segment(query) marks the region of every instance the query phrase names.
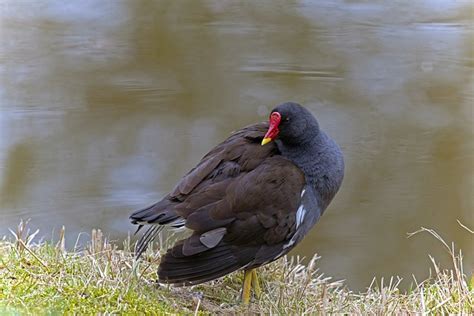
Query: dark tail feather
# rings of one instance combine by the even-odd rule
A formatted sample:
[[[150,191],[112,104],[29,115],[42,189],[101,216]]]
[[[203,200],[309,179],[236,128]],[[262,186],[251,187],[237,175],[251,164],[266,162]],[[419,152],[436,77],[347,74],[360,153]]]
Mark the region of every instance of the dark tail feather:
[[[134,233],[135,236],[141,229],[142,229],[144,225],[139,225]]]
[[[156,237],[162,230],[165,226],[153,225],[151,226],[150,226],[139,240],[136,245],[135,250],[135,254],[137,260],[147,248],[148,246]]]
[[[180,243],[167,251],[160,264],[158,272],[159,280],[164,283],[171,283],[179,286],[184,285],[194,285],[213,280],[239,269],[252,260],[254,253],[254,249],[247,249],[234,254],[234,250],[229,245],[222,243],[216,247],[192,256],[187,256],[183,255],[182,250],[183,244]]]
[[[131,223],[139,225],[135,233],[136,234],[142,229],[144,225],[151,224],[137,243],[135,250],[137,260],[147,248],[148,246],[162,230],[165,225],[169,224],[174,227],[179,227],[184,225],[184,221],[180,221],[181,218],[173,211],[173,202],[167,199],[164,199],[148,207],[135,211],[130,217]]]
[[[146,224],[159,224],[161,225],[169,223],[179,218],[179,216],[175,212],[173,208],[173,202],[166,199],[161,200],[161,201],[150,206],[136,211],[131,214],[130,217],[132,224],[137,224],[141,225]]]

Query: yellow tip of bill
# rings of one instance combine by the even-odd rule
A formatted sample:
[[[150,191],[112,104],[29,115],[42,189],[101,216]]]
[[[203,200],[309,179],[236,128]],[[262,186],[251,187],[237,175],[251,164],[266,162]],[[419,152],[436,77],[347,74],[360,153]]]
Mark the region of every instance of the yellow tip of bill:
[[[262,142],[261,143],[262,146],[272,141],[272,139],[268,137],[267,138],[263,138]]]

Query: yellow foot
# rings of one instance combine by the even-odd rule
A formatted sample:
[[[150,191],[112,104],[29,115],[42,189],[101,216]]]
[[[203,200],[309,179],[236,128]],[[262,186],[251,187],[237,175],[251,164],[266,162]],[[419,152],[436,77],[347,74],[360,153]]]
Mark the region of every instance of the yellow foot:
[[[260,299],[262,291],[261,290],[260,284],[256,269],[252,269],[252,286],[254,290],[254,293],[257,299]]]
[[[256,269],[251,269],[249,270],[245,270],[244,273],[244,279],[242,291],[242,303],[245,305],[249,304],[250,300],[251,292],[252,287],[253,289],[256,297],[258,300],[261,296],[261,289],[259,281],[257,274]]]
[[[242,302],[245,306],[246,305],[248,304],[250,300],[250,296],[252,276],[252,270],[245,270],[244,273],[244,278],[242,292]]]

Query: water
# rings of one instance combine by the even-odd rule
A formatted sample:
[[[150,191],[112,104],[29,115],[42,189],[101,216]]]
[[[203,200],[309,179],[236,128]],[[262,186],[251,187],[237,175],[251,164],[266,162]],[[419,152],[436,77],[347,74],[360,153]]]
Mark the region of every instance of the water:
[[[403,276],[407,287],[415,274],[418,279],[427,276],[430,253],[446,264],[449,258],[436,240],[426,234],[407,239],[407,234],[423,226],[432,228],[464,250],[467,273],[474,267],[473,238],[457,224],[457,220],[473,228],[473,78],[474,58],[473,5],[468,1],[308,1],[241,3],[226,1],[113,1],[50,2],[2,0],[0,6],[0,236],[23,219],[31,218],[30,227],[40,229],[45,238],[65,224],[71,244],[78,234],[99,226],[113,239],[119,240],[134,230],[127,220],[130,212],[162,197],[207,151],[239,127],[265,119],[274,105],[291,100],[307,105],[318,117],[321,125],[344,149],[347,171],[342,189],[318,225],[292,253],[308,256],[319,253],[321,272],[345,280],[352,289],[364,289],[374,277]]]

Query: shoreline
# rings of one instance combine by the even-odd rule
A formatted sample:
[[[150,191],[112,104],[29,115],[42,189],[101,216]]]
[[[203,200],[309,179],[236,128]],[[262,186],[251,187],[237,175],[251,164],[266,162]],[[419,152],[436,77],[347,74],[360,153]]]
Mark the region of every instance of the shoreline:
[[[32,243],[34,235],[24,236],[25,226],[22,222],[18,227],[14,241],[3,238],[0,242],[0,313],[10,315],[21,313],[35,314],[66,313],[95,314],[99,313],[166,314],[237,314],[246,313],[269,314],[338,314],[342,313],[359,314],[422,314],[428,313],[443,314],[474,314],[474,279],[469,275],[473,271],[463,271],[462,252],[449,247],[441,238],[442,245],[449,249],[453,262],[449,268],[440,267],[432,257],[431,276],[407,291],[398,289],[401,279],[393,277],[389,280],[374,281],[367,291],[358,293],[349,290],[342,281],[334,281],[320,273],[316,267],[319,258],[316,254],[307,265],[303,265],[298,257],[285,257],[258,269],[264,291],[260,300],[252,299],[249,307],[239,304],[242,272],[235,272],[218,280],[191,287],[173,287],[156,283],[156,273],[160,258],[160,252],[149,248],[138,262],[133,258],[133,246],[128,238],[121,247],[106,240],[100,230],[93,230],[90,240],[84,250],[66,251],[64,247],[65,230],[61,230],[59,241],[54,244],[48,242]],[[421,229],[437,238],[437,234],[431,230]]]

